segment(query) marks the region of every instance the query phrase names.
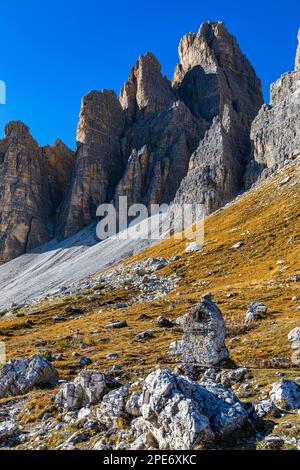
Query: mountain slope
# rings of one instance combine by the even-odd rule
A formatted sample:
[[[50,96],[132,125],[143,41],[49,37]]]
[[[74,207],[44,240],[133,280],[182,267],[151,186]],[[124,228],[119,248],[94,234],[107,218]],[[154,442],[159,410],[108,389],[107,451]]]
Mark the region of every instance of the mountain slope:
[[[70,356],[84,338],[92,338],[90,355],[96,366],[102,368],[112,363],[104,357],[115,350],[128,362],[127,367],[137,367],[136,358],[142,359],[147,367],[161,361],[171,361],[167,354],[170,341],[180,338],[180,334],[167,330],[159,330],[150,342],[135,342],[135,335],[148,328],[156,329],[156,318],[163,314],[174,318],[181,315],[206,292],[210,291],[218,302],[227,323],[229,339],[228,344],[232,358],[240,364],[261,368],[298,367],[291,360],[287,334],[300,323],[299,283],[293,281],[294,276],[299,275],[300,245],[299,199],[300,163],[298,159],[295,163],[278,172],[268,180],[207,218],[205,226],[206,241],[202,252],[185,254],[186,241],[168,239],[127,260],[125,266],[153,257],[166,257],[181,256],[179,260],[174,260],[158,273],[167,279],[161,281],[162,286],[174,272],[179,276],[178,286],[170,293],[155,300],[136,302],[140,288],[126,289],[114,274],[117,283],[111,288],[108,281],[95,277],[87,291],[81,291],[74,295],[62,296],[41,303],[31,309],[19,309],[11,316],[3,317],[0,323],[2,335],[6,336],[8,356],[15,356],[17,349],[23,357],[38,350],[34,345],[38,338],[43,338],[46,347],[57,354],[63,349],[66,360],[56,365],[66,373],[75,367],[76,360]],[[254,300],[263,301],[270,311],[264,320],[248,328],[244,320],[248,304]],[[130,329],[108,331],[102,328],[113,319],[126,319]],[[86,314],[77,318],[70,318],[64,314],[64,307],[74,305],[84,308]],[[63,315],[65,321],[57,323],[52,319],[56,315]],[[72,332],[80,331],[80,337],[72,339]],[[231,248],[238,242],[244,243],[239,249]],[[25,323],[30,319],[33,327],[28,330]],[[144,321],[138,320],[141,313],[148,315]],[[122,301],[127,304],[116,308]]]

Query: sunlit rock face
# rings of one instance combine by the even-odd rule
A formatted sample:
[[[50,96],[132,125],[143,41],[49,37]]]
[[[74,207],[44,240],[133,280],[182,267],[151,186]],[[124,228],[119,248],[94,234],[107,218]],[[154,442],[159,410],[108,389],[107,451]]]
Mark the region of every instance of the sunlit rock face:
[[[176,66],[173,82],[179,96],[191,110],[195,118],[205,120],[208,124],[208,129],[191,158],[187,176],[182,182],[175,199],[175,203],[190,203],[195,202],[204,204],[207,212],[213,211],[235,196],[243,188],[243,175],[250,153],[250,127],[263,102],[260,81],[257,77],[253,68],[241,51],[236,40],[227,30],[223,22],[212,23],[208,22],[202,25],[198,33],[188,33],[181,41],[179,47],[180,63]]]
[[[0,263],[6,262],[43,243],[52,237],[56,216],[56,211],[62,199],[65,185],[67,184],[73,159],[73,153],[60,141],[56,141],[53,147],[40,147],[31,135],[28,127],[18,120],[6,124],[4,140],[0,140]]]
[[[251,138],[253,150],[253,158],[248,167],[245,176],[246,189],[258,180],[264,179],[278,169],[295,159],[300,153],[300,46],[298,45],[295,64],[295,71],[283,74],[271,87],[270,104],[263,106],[251,126]],[[300,31],[298,34],[298,41],[300,38]]]

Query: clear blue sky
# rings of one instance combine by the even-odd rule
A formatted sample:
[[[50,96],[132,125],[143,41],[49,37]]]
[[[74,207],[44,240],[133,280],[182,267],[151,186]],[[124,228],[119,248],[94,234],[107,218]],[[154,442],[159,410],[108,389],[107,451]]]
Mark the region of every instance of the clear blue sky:
[[[93,89],[109,88],[118,92],[139,55],[149,50],[153,52],[161,62],[164,73],[170,78],[177,62],[177,47],[180,39],[187,31],[197,31],[202,21],[209,20],[224,20],[230,32],[237,37],[241,47],[251,61],[263,83],[265,99],[269,98],[269,85],[283,73],[294,68],[297,30],[300,26],[300,0],[254,0],[247,2],[225,0],[153,0],[148,2],[119,0],[104,1],[88,0],[0,0],[0,15],[1,21],[0,34],[1,54],[0,79],[7,83],[7,105],[0,105],[0,135],[6,122],[12,119],[20,119],[30,126],[32,134],[41,144],[52,143],[57,138],[62,138],[70,147],[75,147],[75,132],[82,95]]]

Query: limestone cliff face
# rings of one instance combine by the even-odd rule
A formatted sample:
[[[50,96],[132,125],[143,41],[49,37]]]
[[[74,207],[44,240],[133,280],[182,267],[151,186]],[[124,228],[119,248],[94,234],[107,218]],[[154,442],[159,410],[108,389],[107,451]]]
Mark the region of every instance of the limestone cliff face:
[[[222,22],[212,23],[203,23],[198,33],[189,33],[181,41],[179,47],[180,64],[176,66],[173,83],[181,100],[189,107],[196,118],[207,121],[210,128],[191,159],[191,166],[187,176],[182,182],[175,199],[176,203],[187,202],[204,203],[208,212],[217,208],[225,202],[234,197],[243,187],[243,175],[251,150],[249,134],[251,123],[258,112],[263,102],[260,81],[257,77],[253,68],[247,59],[242,53],[235,38],[231,36]]]
[[[298,35],[298,45],[296,54],[295,65],[295,71],[296,71],[300,70],[300,30],[299,28]]]
[[[5,138],[0,143],[0,263],[5,262],[43,243],[53,236],[53,224],[55,220],[56,210],[61,200],[64,186],[68,178],[73,155],[62,143],[58,142],[52,147],[40,148],[29,132],[29,128],[19,121],[8,123],[5,129]]]
[[[126,116],[127,125],[122,140],[122,154],[125,167],[123,176],[116,189],[114,200],[117,205],[119,196],[127,196],[129,204],[142,203],[148,206],[152,204],[170,203],[174,197],[182,179],[187,171],[190,155],[196,147],[200,135],[204,134],[204,126],[194,118],[188,107],[183,102],[178,101],[176,93],[172,89],[171,83],[162,75],[161,67],[157,59],[150,52],[145,55],[141,56],[132,71],[129,78],[121,90],[120,100]]]
[[[97,207],[102,203],[109,201],[112,196],[116,183],[121,176],[122,168],[122,163],[120,145],[120,138],[124,128],[125,119],[123,111],[115,92],[105,90],[100,92],[92,91],[83,98],[82,103],[76,137],[77,147],[71,182],[61,209],[61,214],[57,230],[60,236],[65,237],[77,231],[95,219]]]
[[[262,107],[259,113],[253,122],[251,129],[251,137],[253,149],[253,158],[248,167],[245,176],[245,180],[246,188],[248,188],[259,179],[263,179],[279,168],[280,168],[300,155],[300,79],[299,56],[299,48],[298,46],[296,61],[296,68],[294,72],[290,72],[283,75],[271,87],[270,104]]]
[[[152,53],[148,53],[140,57],[135,66],[131,71],[130,75],[121,90],[120,98],[120,102],[125,112],[127,119],[127,123],[131,123],[136,120],[147,116],[153,113],[168,107],[176,100],[175,96],[172,90],[171,83],[162,75],[160,63]]]
[[[53,146],[40,148],[30,135],[28,128],[20,123],[12,123],[7,127],[6,136],[0,143],[1,227],[0,262],[7,260],[47,240],[53,235],[64,238],[81,229],[95,219],[97,207],[102,203],[113,202],[117,205],[119,196],[127,196],[129,204],[142,203],[148,206],[152,204],[202,202],[209,212],[219,207],[243,188],[243,176],[250,152],[250,126],[263,102],[260,82],[248,60],[242,53],[234,37],[230,35],[222,22],[202,24],[198,33],[189,33],[180,41],[179,52],[180,62],[176,68],[172,83],[163,74],[158,60],[150,52],[140,57],[123,87],[119,98],[113,91],[92,91],[83,97],[76,136],[77,144],[75,155],[59,140]]]
[[[136,203],[142,203],[148,206],[152,204],[169,203],[173,200],[180,184],[187,171],[191,153],[195,150],[200,136],[204,134],[204,129],[201,125],[193,116],[190,111],[181,101],[173,103],[171,107],[153,114],[148,118],[138,122],[135,126],[128,129],[122,141],[122,152],[127,162],[124,175],[117,187],[115,195],[115,203],[119,196],[127,195],[129,204]]]

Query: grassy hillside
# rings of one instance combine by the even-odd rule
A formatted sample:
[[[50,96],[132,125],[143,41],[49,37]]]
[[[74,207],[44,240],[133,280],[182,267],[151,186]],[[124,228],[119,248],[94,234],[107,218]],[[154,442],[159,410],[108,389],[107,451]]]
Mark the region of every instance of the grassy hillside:
[[[116,303],[129,302],[135,293],[128,290],[109,290],[102,286],[100,295],[93,290],[69,297],[45,301],[30,308],[15,310],[10,318],[4,317],[4,311],[0,322],[0,341],[5,341],[8,357],[25,357],[46,349],[54,354],[63,353],[64,359],[54,363],[62,378],[71,378],[80,370],[78,357],[74,353],[90,357],[93,361],[93,368],[105,369],[115,364],[122,364],[124,378],[128,376],[139,376],[143,370],[158,364],[169,364],[172,360],[167,353],[171,341],[182,338],[180,331],[159,328],[155,321],[160,314],[174,319],[184,313],[207,292],[212,292],[224,316],[228,330],[227,342],[232,359],[239,365],[251,367],[261,384],[276,380],[276,371],[290,369],[289,377],[299,376],[300,364],[293,362],[287,338],[288,333],[300,324],[300,295],[299,284],[291,280],[296,274],[300,274],[300,198],[299,194],[300,164],[299,160],[256,188],[207,218],[205,224],[205,246],[201,252],[185,255],[186,241],[168,239],[126,261],[128,263],[150,257],[169,257],[180,255],[180,259],[171,263],[161,271],[161,275],[167,276],[175,272],[180,275],[179,287],[175,291],[160,299],[152,302],[134,302],[126,308],[116,308]],[[268,307],[269,311],[265,319],[250,326],[245,323],[244,319],[248,304],[254,300],[263,301]],[[128,328],[117,330],[108,330],[104,327],[114,319],[127,319]],[[136,341],[136,335],[147,329],[156,329],[155,338],[145,341]],[[67,305],[84,308],[84,314],[77,317],[64,312]],[[112,361],[105,358],[108,353],[117,353],[118,357]],[[64,321],[58,322],[52,318],[58,315],[64,316]],[[238,242],[244,243],[239,249],[231,248]],[[79,348],[82,343],[86,344],[85,349]]]

